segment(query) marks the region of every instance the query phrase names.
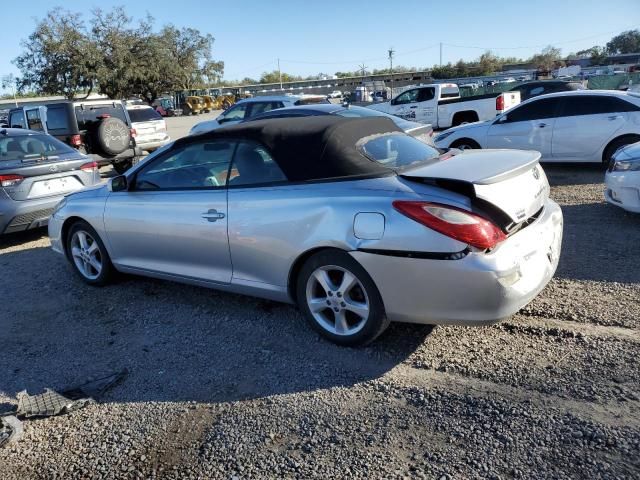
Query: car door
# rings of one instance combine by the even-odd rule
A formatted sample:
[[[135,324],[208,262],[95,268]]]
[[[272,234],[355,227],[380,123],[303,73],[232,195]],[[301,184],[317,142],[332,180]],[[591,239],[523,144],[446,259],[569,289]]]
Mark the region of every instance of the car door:
[[[243,102],[235,105],[231,107],[222,114],[215,119],[221,125],[231,125],[236,124],[242,121],[247,117],[247,113],[249,109],[250,102]]]
[[[423,123],[429,123],[435,126],[436,120],[436,111],[435,92],[435,87],[430,87],[428,88],[423,88],[419,90],[417,101],[418,105],[415,122]]]
[[[508,148],[513,149],[536,150],[540,152],[543,160],[550,160],[553,131],[559,104],[558,97],[534,99],[522,105],[509,110],[494,121],[487,131],[486,148]]]
[[[634,106],[625,101],[611,96],[591,94],[577,94],[562,97],[560,117],[556,120],[552,145],[552,157],[558,161],[593,161],[600,162],[602,158],[600,152],[605,145],[625,124],[628,119],[628,111]]]
[[[418,103],[419,89],[411,89],[401,94],[391,101],[392,110],[391,113],[402,118],[415,121],[417,115]]]
[[[286,280],[290,266],[289,260],[291,239],[302,237],[309,226],[292,220],[291,212],[298,212],[300,199],[287,194],[288,184],[287,179],[264,146],[250,141],[241,141],[236,150],[228,184],[229,244],[234,267],[233,282],[257,286],[262,289],[268,289],[268,284],[286,288]]]
[[[112,192],[106,200],[104,222],[114,264],[145,272],[167,274],[173,276],[219,283],[230,283],[232,270],[227,231],[227,196],[226,185],[232,154],[237,142],[218,139],[192,142],[176,148],[171,148],[152,159],[128,178],[129,187],[127,191]]]

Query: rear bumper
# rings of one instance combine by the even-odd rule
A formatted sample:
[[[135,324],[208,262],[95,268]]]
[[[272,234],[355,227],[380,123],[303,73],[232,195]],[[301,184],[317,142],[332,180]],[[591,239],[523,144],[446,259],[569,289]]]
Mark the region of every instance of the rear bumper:
[[[149,151],[157,149],[169,143],[171,138],[166,134],[163,138],[150,140],[140,139],[137,140],[137,147],[144,151],[145,150]]]
[[[0,193],[0,234],[13,233],[46,226],[55,207],[64,196],[62,195],[38,200],[16,201],[6,198],[3,193]]]
[[[116,156],[112,157],[105,157],[98,154],[89,154],[88,156],[97,163],[99,167],[122,162],[131,161],[134,157],[143,155],[142,150],[139,146],[135,145],[137,147],[128,149]]]
[[[640,213],[640,172],[608,172],[605,177],[605,188],[604,192],[605,200],[609,203],[617,206],[631,212]]]
[[[350,253],[371,275],[381,294],[388,318],[393,321],[430,324],[484,325],[492,323],[511,316],[532,300],[547,284],[555,272],[558,263],[562,239],[563,219],[560,207],[549,199],[545,205],[543,213],[537,221],[509,238],[489,254],[472,252],[458,260],[438,260],[407,258],[374,254],[355,251]]]

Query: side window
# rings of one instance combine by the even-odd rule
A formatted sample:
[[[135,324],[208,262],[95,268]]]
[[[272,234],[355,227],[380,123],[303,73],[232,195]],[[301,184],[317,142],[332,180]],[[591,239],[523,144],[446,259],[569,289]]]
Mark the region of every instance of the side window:
[[[278,108],[278,102],[256,102],[251,104],[251,109],[249,117],[253,117],[262,113],[270,111],[274,109]]]
[[[435,95],[435,89],[433,88],[424,88],[419,90],[417,101],[420,102],[428,101],[434,99]]]
[[[415,89],[403,93],[397,97],[394,103],[394,104],[398,105],[402,104],[413,103],[417,101],[418,95],[419,90]]]
[[[545,91],[545,87],[543,86],[539,86],[537,87],[531,88],[527,95],[529,97],[541,95]]]
[[[26,122],[24,116],[24,114],[22,110],[21,110],[10,113],[9,124],[11,128],[25,128]]]
[[[240,142],[235,153],[230,175],[229,186],[244,186],[286,181],[286,177],[266,149],[257,143],[249,142]]]
[[[135,179],[134,190],[171,190],[194,189],[207,189],[224,187],[226,183],[230,164],[236,142],[223,140],[213,140],[206,142],[200,142],[187,145],[175,150],[169,151],[140,170]]]
[[[67,120],[67,116],[66,111],[64,107],[48,107],[47,112],[47,126],[49,130],[64,130],[68,129]]]
[[[220,119],[224,122],[230,121],[243,120],[245,117],[249,103],[243,103],[230,108],[229,110],[222,114]]]
[[[42,131],[43,129],[42,121],[40,117],[40,111],[37,109],[31,109],[26,111],[27,120],[28,128],[32,130]]]
[[[554,118],[556,115],[557,105],[558,103],[556,98],[549,98],[547,99],[536,100],[525,105],[515,108],[507,113],[507,123],[523,121],[528,121],[546,118]]]
[[[564,101],[563,116],[571,116],[592,115],[614,113],[624,112],[638,110],[634,105],[617,98],[607,96],[587,95],[582,95],[578,96],[570,96],[564,97]]]

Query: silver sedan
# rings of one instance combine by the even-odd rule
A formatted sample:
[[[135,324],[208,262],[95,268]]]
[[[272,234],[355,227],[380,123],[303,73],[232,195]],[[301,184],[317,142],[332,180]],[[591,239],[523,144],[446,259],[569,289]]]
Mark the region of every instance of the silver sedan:
[[[144,275],[298,304],[311,326],[328,339],[342,345],[361,345],[372,341],[393,321],[438,324],[483,325],[510,316],[536,296],[556,271],[562,236],[562,212],[549,197],[549,185],[536,152],[510,151],[442,152],[402,132],[391,120],[384,118],[350,119],[323,115],[318,117],[256,121],[180,139],[102,187],[71,194],[57,207],[48,225],[53,249],[67,257],[77,274],[90,285],[105,285],[116,272]]]

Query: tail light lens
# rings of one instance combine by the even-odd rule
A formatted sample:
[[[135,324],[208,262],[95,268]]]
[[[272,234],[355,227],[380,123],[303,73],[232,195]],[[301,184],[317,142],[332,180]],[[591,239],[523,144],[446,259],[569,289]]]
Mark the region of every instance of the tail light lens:
[[[71,146],[78,147],[79,147],[83,144],[82,140],[81,135],[77,134],[71,136],[70,141]]]
[[[496,99],[496,110],[498,111],[502,111],[504,108],[504,97],[503,95],[499,95]]]
[[[88,173],[94,172],[98,170],[98,167],[97,162],[93,161],[94,162],[90,162],[83,164],[80,168],[81,170]]]
[[[130,131],[131,137],[135,138],[137,134],[136,130],[133,128],[131,128]]]
[[[15,186],[21,183],[24,179],[24,177],[19,175],[9,174],[5,174],[7,175],[0,175],[0,186],[5,187],[10,187]]]
[[[427,202],[411,201],[394,201],[393,205],[396,210],[421,224],[451,238],[481,249],[491,249],[506,238],[505,234],[494,224],[486,219],[464,210],[445,205]]]

